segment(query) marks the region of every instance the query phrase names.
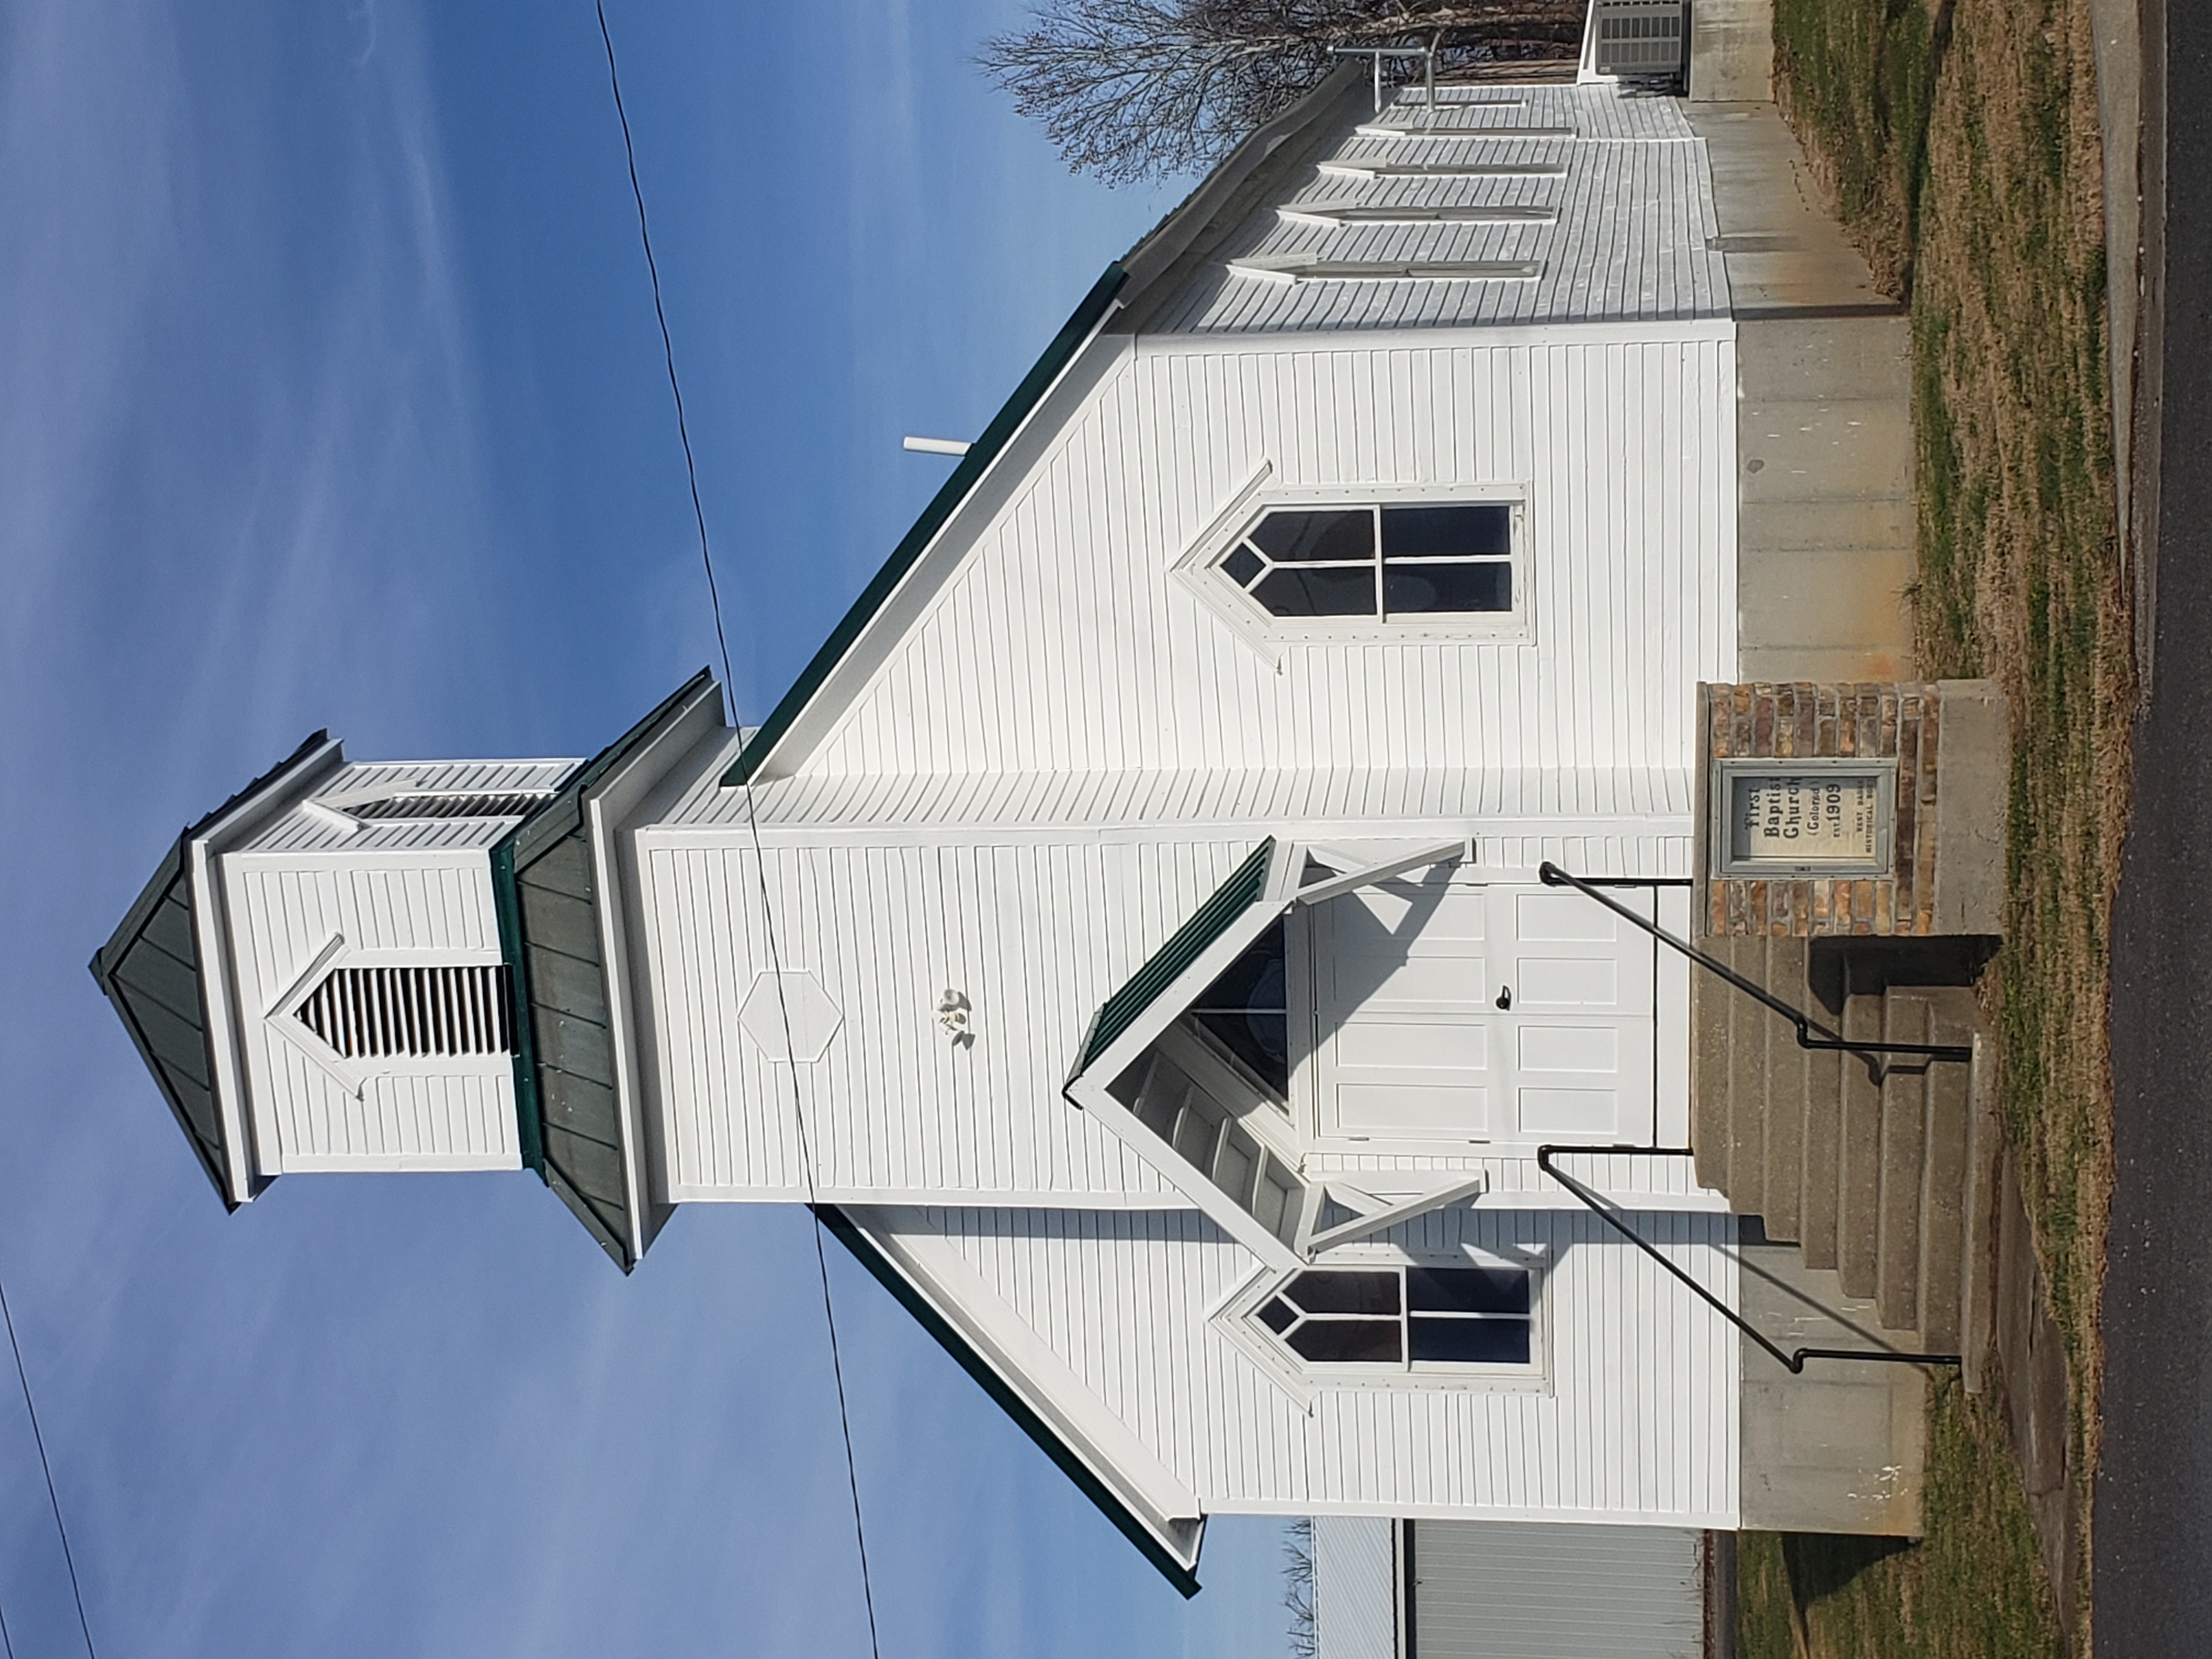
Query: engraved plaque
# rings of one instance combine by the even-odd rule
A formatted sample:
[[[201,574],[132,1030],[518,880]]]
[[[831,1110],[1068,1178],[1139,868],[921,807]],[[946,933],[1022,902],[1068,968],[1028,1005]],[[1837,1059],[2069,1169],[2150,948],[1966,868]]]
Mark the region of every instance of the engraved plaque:
[[[1712,841],[1719,877],[1747,877],[1820,874],[1876,876],[1888,873],[1893,815],[1894,763],[1823,760],[1724,760],[1718,764]]]

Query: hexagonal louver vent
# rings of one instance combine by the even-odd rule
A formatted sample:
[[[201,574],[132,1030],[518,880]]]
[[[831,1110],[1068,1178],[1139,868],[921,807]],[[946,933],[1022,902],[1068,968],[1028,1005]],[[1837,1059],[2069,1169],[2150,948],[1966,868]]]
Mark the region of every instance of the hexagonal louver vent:
[[[343,1058],[434,1057],[513,1054],[514,1019],[508,974],[502,964],[339,968],[334,969],[295,1011],[300,1022]]]

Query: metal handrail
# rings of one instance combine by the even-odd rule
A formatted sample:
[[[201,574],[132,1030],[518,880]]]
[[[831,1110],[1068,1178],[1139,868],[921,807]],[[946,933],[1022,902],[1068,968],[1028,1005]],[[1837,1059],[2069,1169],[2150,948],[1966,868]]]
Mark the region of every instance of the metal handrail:
[[[1812,1358],[1960,1366],[1963,1358],[1956,1354],[1909,1352],[1882,1349],[1857,1350],[1805,1346],[1787,1352],[1619,1218],[1601,1195],[1553,1164],[1555,1153],[1677,1157],[1692,1156],[1692,1149],[1622,1145],[1592,1146],[1543,1145],[1537,1149],[1536,1161],[1540,1171],[1569,1190],[1585,1207],[1646,1255],[1794,1375],[1802,1375],[1806,1363]]]
[[[1575,875],[1547,860],[1539,866],[1538,878],[1545,885],[1570,885],[1762,1004],[1793,1025],[1798,1046],[1809,1050],[1851,1053],[1865,1056],[1899,1055],[1970,1063],[1974,1054],[1971,1047],[1960,1045],[1862,1041],[1813,1034],[1815,1029],[1808,1015],[1778,999],[1765,988],[1609,897],[1595,883]]]

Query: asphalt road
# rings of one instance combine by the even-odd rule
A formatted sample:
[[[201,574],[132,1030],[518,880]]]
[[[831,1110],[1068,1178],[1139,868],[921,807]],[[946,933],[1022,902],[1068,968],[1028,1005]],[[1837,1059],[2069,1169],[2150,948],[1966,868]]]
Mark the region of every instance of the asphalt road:
[[[2212,108],[2201,93],[2212,72],[2212,6],[2180,4],[2166,11],[2166,226],[2163,408],[2152,696],[2136,739],[2134,812],[2113,922],[2112,1037],[2117,1170],[2103,1324],[2106,1352],[2103,1455],[2096,1482],[2094,1544],[2095,1650],[2112,1659],[2212,1655]]]

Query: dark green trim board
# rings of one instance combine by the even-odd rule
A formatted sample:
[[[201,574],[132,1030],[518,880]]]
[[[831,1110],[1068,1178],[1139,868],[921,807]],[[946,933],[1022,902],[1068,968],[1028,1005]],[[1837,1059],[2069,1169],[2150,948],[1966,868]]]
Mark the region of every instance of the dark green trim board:
[[[753,734],[720,781],[726,787],[750,782],[890,596],[1101,323],[1127,278],[1119,263],[1109,266],[968,452],[781,700]]]
[[[983,1389],[1015,1424],[1055,1464],[1185,1599],[1194,1596],[1201,1587],[1194,1573],[1166,1551],[1140,1518],[1099,1479],[1069,1445],[1011,1387],[988,1359],[929,1303],[866,1233],[835,1205],[811,1206],[816,1218]]]
[[[514,870],[512,836],[494,846],[489,855],[495,913],[502,959],[513,981],[516,1044],[513,1060],[520,1152],[524,1166],[544,1177],[542,1116],[536,1085],[534,1043],[520,928],[519,896]]]
[[[1100,1006],[1091,1023],[1070,1079],[1081,1075],[1264,892],[1275,840],[1267,837],[1132,978]]]
[[[599,782],[626,763],[666,721],[713,683],[710,669],[702,667],[613,744],[581,766],[562,787],[580,791]]]

